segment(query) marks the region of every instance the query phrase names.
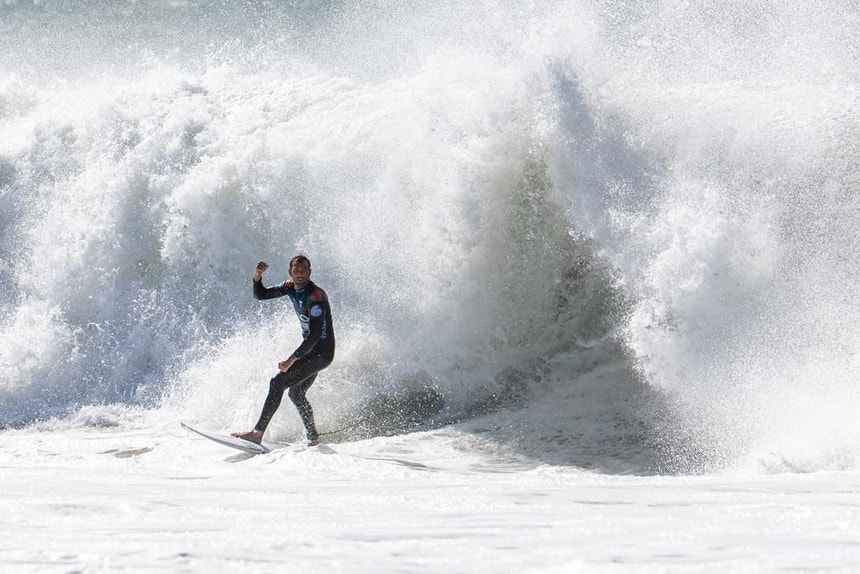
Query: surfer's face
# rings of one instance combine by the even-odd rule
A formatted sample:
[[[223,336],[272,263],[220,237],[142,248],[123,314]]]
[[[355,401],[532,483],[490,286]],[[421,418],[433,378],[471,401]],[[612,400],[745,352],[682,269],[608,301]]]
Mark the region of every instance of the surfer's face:
[[[290,275],[297,290],[303,289],[308,283],[310,279],[311,270],[308,264],[302,261],[299,261],[294,263],[290,270]]]

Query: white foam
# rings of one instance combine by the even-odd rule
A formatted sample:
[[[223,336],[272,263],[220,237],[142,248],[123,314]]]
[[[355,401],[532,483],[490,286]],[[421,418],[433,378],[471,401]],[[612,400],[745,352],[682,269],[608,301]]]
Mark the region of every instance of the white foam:
[[[99,4],[86,26],[105,28],[104,36],[72,43],[69,31],[20,55],[44,74],[0,68],[0,181],[2,212],[2,357],[5,425],[70,415],[83,405],[128,404],[187,414],[219,426],[250,423],[274,365],[295,343],[288,309],[251,300],[248,277],[257,259],[269,259],[271,283],[284,279],[286,261],[298,250],[312,255],[315,277],[332,298],[343,351],[314,391],[332,426],[363,415],[372,402],[433,394],[445,404],[429,425],[470,416],[500,404],[540,402],[560,389],[574,418],[583,407],[566,392],[586,370],[626,361],[643,376],[645,402],[674,412],[645,423],[644,441],[677,441],[713,466],[778,455],[808,461],[816,447],[772,434],[799,419],[794,404],[823,396],[804,425],[834,425],[817,437],[821,468],[849,465],[859,427],[838,402],[852,400],[856,259],[850,251],[856,215],[846,207],[856,186],[856,55],[849,44],[858,21],[837,1],[819,10],[752,3],[737,14],[729,8],[671,10],[671,2],[636,9],[579,3],[502,9],[441,2],[392,14],[376,4],[318,21],[315,12],[283,12],[271,21],[296,21],[296,36],[271,36],[253,28],[267,13],[243,21],[201,5],[153,9],[149,16],[128,6],[141,28],[113,28],[117,15]],[[183,29],[194,14],[217,24],[212,35],[235,27],[235,39],[212,51],[205,43],[171,44],[171,32],[199,39],[199,30]],[[10,8],[22,26],[0,43],[1,51],[60,16],[28,7]],[[822,45],[784,42],[803,17],[832,33]],[[607,341],[621,337],[623,352],[608,343],[598,363],[566,359],[583,341]],[[100,49],[130,35],[144,55],[123,67],[119,53]],[[173,27],[149,36],[160,10],[174,10]],[[70,53],[53,62],[39,55],[65,41]],[[285,436],[298,429],[287,411],[275,423]],[[610,404],[625,422],[638,418],[623,401]],[[362,25],[370,21],[381,33],[369,40]],[[626,437],[637,437],[640,423],[625,424]],[[631,384],[627,375],[611,383],[617,391]]]

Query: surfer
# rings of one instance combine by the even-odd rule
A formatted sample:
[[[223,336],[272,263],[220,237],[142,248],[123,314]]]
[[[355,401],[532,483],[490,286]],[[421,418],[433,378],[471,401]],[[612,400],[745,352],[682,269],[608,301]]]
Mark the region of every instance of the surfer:
[[[253,273],[253,294],[256,299],[263,300],[286,296],[290,298],[301,325],[303,342],[288,358],[278,364],[279,373],[270,381],[269,390],[258,421],[252,431],[232,433],[234,436],[260,444],[268,424],[280,405],[284,392],[289,389],[288,394],[298,411],[304,426],[309,447],[319,444],[319,435],[316,429],[311,405],[306,397],[306,393],[315,380],[319,372],[331,364],[335,353],[335,339],[329,302],[326,293],[311,281],[311,265],[309,259],[301,254],[290,260],[289,272],[290,278],[280,285],[269,287],[263,286],[262,277],[268,266],[263,260],[258,263]]]

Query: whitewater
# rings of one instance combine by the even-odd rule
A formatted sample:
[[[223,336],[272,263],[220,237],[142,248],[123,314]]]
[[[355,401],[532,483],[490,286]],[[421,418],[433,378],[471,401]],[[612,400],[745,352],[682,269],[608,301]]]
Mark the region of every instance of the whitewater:
[[[854,0],[481,1],[367,2],[4,0],[0,9],[0,570],[12,572],[860,572],[860,249],[860,8]],[[314,280],[330,295],[338,353],[308,393],[324,443],[308,449],[295,407],[285,400],[265,435],[271,454],[247,456],[182,430],[180,423],[223,434],[254,424],[277,366],[301,343],[300,327],[288,302],[253,300],[250,279],[258,260],[269,262],[268,284],[286,280],[289,259],[300,252],[312,259]]]

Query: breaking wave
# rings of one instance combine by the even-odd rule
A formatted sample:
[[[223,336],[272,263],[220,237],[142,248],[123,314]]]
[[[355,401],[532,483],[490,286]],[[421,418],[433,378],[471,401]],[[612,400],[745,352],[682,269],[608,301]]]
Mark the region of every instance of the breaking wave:
[[[851,2],[769,3],[542,3],[440,1],[392,10],[386,3],[168,2],[104,2],[6,2],[0,12],[0,425],[15,428],[50,419],[100,421],[147,411],[152,420],[192,419],[215,427],[244,427],[255,418],[275,366],[298,343],[299,331],[287,305],[252,300],[249,276],[258,258],[270,261],[270,282],[281,280],[291,255],[306,252],[333,304],[340,354],[311,391],[320,424],[344,440],[458,423],[476,437],[540,461],[619,471],[697,472],[729,467],[787,470],[855,467],[860,459],[857,310],[860,126],[858,10]],[[276,436],[298,433],[298,420],[286,406],[270,427]]]

